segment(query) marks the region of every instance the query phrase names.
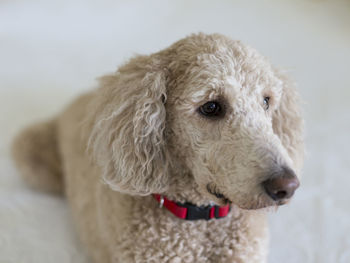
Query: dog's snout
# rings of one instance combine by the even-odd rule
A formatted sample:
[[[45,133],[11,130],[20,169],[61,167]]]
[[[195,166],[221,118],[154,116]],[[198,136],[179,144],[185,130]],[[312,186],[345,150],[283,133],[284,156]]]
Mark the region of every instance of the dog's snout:
[[[292,197],[295,191],[299,186],[299,181],[295,174],[292,170],[285,168],[277,175],[275,173],[271,178],[267,180],[262,183],[264,188],[266,192],[273,200],[277,201],[281,201]]]

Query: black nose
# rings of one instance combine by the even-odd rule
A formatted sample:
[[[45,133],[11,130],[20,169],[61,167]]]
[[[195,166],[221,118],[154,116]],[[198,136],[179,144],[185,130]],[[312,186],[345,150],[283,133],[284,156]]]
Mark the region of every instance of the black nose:
[[[276,201],[280,201],[284,199],[287,199],[292,197],[295,191],[299,186],[299,181],[294,172],[288,168],[284,168],[282,171],[277,174],[275,172],[271,178],[267,180],[262,183],[266,192],[272,199]]]

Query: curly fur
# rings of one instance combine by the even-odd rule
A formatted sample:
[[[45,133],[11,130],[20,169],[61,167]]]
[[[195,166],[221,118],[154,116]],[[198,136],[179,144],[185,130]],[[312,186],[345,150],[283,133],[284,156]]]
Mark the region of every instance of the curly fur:
[[[196,34],[181,40],[164,50],[149,56],[137,56],[119,68],[116,73],[102,77],[98,89],[82,96],[56,118],[44,124],[36,125],[18,136],[13,147],[14,158],[31,185],[40,186],[37,182],[46,174],[45,189],[55,191],[61,188],[64,180],[64,191],[69,201],[79,234],[95,262],[265,262],[267,253],[267,229],[265,212],[257,209],[278,205],[265,192],[260,184],[286,167],[299,175],[303,158],[303,126],[297,93],[286,77],[253,49],[221,35]],[[163,209],[159,209],[150,194],[161,193],[174,200],[202,205],[216,203],[220,205],[225,202],[208,192],[207,186],[223,194],[234,203],[228,217],[218,220],[181,221]],[[223,106],[225,114],[221,119],[207,119],[199,114],[198,107],[211,100],[219,101]],[[263,106],[264,96],[270,96],[270,106],[267,111]],[[34,170],[38,159],[44,168],[39,175]],[[36,140],[29,141],[34,136],[40,139],[40,150]],[[47,158],[31,158],[43,155]],[[59,173],[63,180],[57,180]]]
[[[101,81],[103,95],[97,99],[102,107],[95,119],[96,123],[93,127],[89,143],[94,155],[103,169],[103,177],[106,183],[110,185],[112,189],[122,192],[146,195],[152,192],[164,192],[167,188],[167,169],[169,160],[167,156],[164,135],[166,112],[164,105],[166,96],[165,77],[161,72],[153,72],[153,65],[142,65],[146,68],[140,69],[140,63],[149,63],[147,58],[141,57],[120,69],[116,76],[104,77]],[[105,97],[104,92],[113,97]],[[118,109],[113,105],[119,105]]]

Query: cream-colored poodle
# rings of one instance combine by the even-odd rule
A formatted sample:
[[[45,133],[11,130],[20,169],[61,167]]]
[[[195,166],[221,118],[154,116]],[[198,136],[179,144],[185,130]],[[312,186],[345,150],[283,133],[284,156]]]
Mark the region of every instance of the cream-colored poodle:
[[[124,65],[115,73],[101,78],[99,88],[78,98],[60,115],[49,121],[32,126],[16,137],[13,147],[14,158],[25,180],[34,187],[57,193],[63,193],[67,196],[81,240],[96,263],[163,262],[179,263],[184,262],[265,262],[267,254],[267,228],[265,207],[274,207],[286,203],[299,185],[298,179],[303,157],[302,120],[298,105],[298,96],[292,85],[263,57],[253,49],[219,34],[208,35],[196,34],[183,39],[164,50],[148,56],[137,56]]]

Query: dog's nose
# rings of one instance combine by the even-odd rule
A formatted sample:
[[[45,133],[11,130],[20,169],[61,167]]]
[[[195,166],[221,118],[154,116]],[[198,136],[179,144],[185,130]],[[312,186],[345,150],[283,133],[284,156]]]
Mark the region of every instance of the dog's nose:
[[[299,186],[299,181],[295,174],[292,170],[286,168],[278,175],[274,174],[273,177],[267,180],[262,183],[266,192],[272,199],[276,201],[280,201],[284,199],[287,199],[292,197],[295,191]]]

